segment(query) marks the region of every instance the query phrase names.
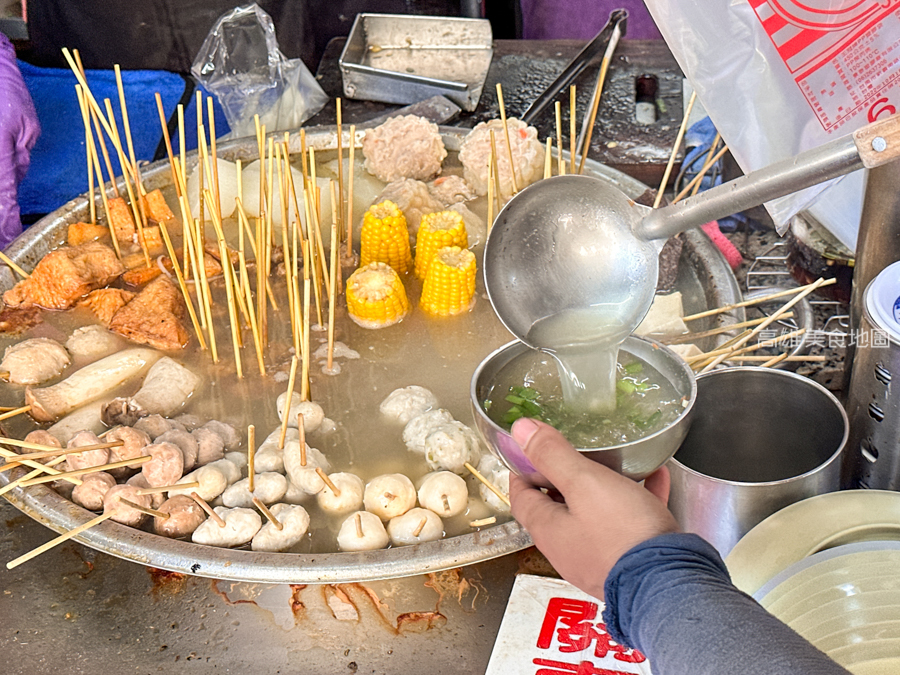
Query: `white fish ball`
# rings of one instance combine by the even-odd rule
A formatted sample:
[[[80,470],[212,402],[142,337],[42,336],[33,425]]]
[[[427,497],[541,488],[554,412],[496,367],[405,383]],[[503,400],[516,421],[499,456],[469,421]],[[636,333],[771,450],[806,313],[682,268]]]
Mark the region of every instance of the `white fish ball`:
[[[343,551],[358,551],[375,550],[383,548],[388,544],[390,540],[387,532],[379,517],[366,511],[358,511],[346,518],[341,525],[337,538],[339,548]]]

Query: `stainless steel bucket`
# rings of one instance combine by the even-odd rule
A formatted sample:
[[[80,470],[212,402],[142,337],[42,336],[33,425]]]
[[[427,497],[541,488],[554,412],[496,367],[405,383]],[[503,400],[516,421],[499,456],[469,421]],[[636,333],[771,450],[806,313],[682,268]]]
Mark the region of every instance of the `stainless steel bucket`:
[[[840,458],[848,437],[847,416],[837,399],[825,388],[811,380],[791,372],[753,367],[741,367],[714,371],[697,377],[698,392],[693,424],[685,440],[668,465],[673,478],[669,506],[682,528],[706,538],[724,557],[741,537],[762,520],[785,506],[812,496],[837,490],[840,483]]]

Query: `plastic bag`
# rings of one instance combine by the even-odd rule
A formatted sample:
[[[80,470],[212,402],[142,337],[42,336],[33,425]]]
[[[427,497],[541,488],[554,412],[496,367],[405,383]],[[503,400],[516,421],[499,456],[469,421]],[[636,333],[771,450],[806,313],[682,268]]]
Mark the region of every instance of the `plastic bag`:
[[[220,17],[209,33],[192,65],[191,72],[202,85],[217,97],[231,128],[231,137],[255,135],[254,115],[258,114],[267,131],[295,129],[324,106],[329,99],[301,59],[286,59],[279,50],[272,18],[255,3],[236,8]]]
[[[727,2],[685,2],[677,0],[646,0],[647,6],[689,81],[744,172],[760,168],[847,134],[876,119],[893,114],[900,103],[900,77],[896,57],[900,42],[900,13],[895,2],[865,0],[731,0]],[[858,172],[768,203],[766,207],[782,234],[794,214],[806,209],[846,245],[854,250],[861,212],[864,172]]]

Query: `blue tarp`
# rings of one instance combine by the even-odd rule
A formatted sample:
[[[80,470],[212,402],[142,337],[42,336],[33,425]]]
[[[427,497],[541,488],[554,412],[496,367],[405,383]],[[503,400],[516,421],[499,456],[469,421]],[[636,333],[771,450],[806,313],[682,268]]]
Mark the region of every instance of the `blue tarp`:
[[[49,213],[87,190],[87,177],[84,128],[75,90],[76,78],[69,70],[40,68],[18,61],[27,87],[34,101],[41,126],[41,135],[32,153],[31,166],[19,190],[19,202],[22,215]],[[122,76],[134,148],[138,160],[152,160],[162,137],[155,97],[155,92],[160,92],[166,116],[170,117],[185,92],[186,84],[182,76],[164,71],[123,71]],[[111,100],[124,146],[124,132],[114,71],[88,70],[86,75],[91,91],[102,108],[105,97]],[[191,97],[189,106],[185,109],[186,143],[188,149],[195,149],[197,144],[195,98]],[[217,137],[227,133],[229,129],[218,102],[213,101]],[[122,173],[111,144],[106,138],[114,170],[118,176]],[[104,165],[104,177],[108,179]]]

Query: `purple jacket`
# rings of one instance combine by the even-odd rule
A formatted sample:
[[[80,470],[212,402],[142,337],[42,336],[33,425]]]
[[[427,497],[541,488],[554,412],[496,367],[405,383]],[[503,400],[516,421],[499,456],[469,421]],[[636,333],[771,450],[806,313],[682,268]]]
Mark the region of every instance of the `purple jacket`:
[[[626,38],[631,39],[663,39],[642,0],[521,0],[523,35],[524,39],[570,39],[591,40],[605,24],[612,9],[623,8],[628,10],[629,14]]]
[[[4,248],[22,232],[17,195],[17,188],[27,172],[30,162],[30,152],[39,137],[40,129],[35,108],[17,65],[14,47],[4,35],[0,33],[0,248]]]

